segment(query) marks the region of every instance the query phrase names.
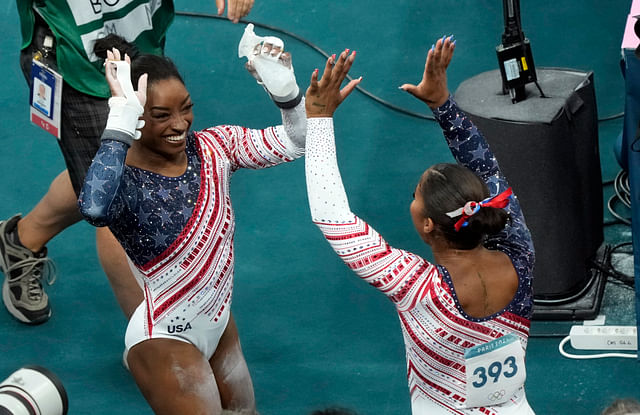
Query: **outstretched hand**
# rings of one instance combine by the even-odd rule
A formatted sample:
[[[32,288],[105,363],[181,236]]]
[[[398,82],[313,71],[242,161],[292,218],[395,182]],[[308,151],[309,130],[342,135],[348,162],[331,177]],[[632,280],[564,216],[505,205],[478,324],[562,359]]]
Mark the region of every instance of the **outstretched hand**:
[[[114,48],[113,50],[107,52],[107,59],[105,63],[105,69],[106,79],[110,88],[112,97],[123,97],[128,98],[125,92],[129,87],[129,86],[121,84],[118,78],[117,65],[112,61],[121,61],[121,55],[119,50]],[[137,90],[134,94],[143,108],[146,102],[147,78],[147,74],[144,74],[139,77]],[[128,55],[124,54],[124,61],[130,65],[131,61]],[[129,83],[131,83],[130,79],[130,75],[128,75]]]
[[[427,56],[422,81],[417,85],[407,84],[403,84],[400,88],[410,93],[427,104],[431,108],[437,108],[445,103],[449,96],[449,91],[447,85],[447,78],[446,71],[454,53],[455,43],[452,36],[447,37],[445,36],[435,43],[429,51]]]
[[[335,54],[328,58],[322,76],[318,81],[318,71],[317,69],[312,73],[310,85],[306,92],[306,107],[307,117],[332,117],[336,109],[361,81],[362,77],[350,81],[344,88],[340,89],[342,83],[346,77],[355,59],[356,52],[349,53],[348,48],[339,55],[337,62],[335,59]]]
[[[227,10],[227,18],[235,23],[238,23],[241,18],[246,16],[251,10],[254,4],[254,0],[227,0],[228,5]],[[222,15],[224,11],[225,7],[225,0],[216,0],[216,4],[218,15]]]

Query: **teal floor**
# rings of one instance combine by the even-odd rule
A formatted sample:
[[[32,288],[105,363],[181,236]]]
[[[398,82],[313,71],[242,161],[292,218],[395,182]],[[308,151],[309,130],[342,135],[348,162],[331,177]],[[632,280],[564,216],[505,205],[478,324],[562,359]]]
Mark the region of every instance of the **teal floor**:
[[[402,338],[393,307],[383,296],[354,277],[329,248],[310,221],[305,190],[303,160],[276,169],[236,173],[231,190],[237,216],[235,290],[233,308],[254,382],[259,409],[263,415],[304,415],[314,409],[335,405],[351,408],[362,415],[410,414]],[[498,0],[385,1],[379,0],[334,2],[258,0],[249,18],[293,32],[331,54],[349,48],[359,53],[351,74],[364,77],[362,86],[392,103],[414,111],[427,112],[415,100],[396,88],[404,82],[418,82],[427,48],[440,36],[453,33],[458,41],[449,79],[451,91],[470,76],[498,68],[494,50],[503,31],[502,4]],[[54,315],[44,326],[22,326],[0,309],[0,381],[24,364],[41,364],[59,375],[70,396],[70,414],[151,414],[121,360],[125,323],[95,256],[94,230],[81,222],[49,243],[49,253],[58,265],[58,281],[49,289]],[[357,92],[340,109],[335,119],[342,173],[353,210],[370,222],[394,245],[430,257],[430,253],[414,232],[408,211],[411,192],[421,172],[432,163],[451,160],[436,124],[397,113]],[[600,118],[623,111],[624,87],[619,67],[621,38],[631,0],[594,1],[539,0],[522,2],[522,22],[538,67],[564,67],[594,71],[598,111]],[[237,59],[237,43],[244,27],[226,21],[178,16],[170,30],[166,51],[180,66],[195,103],[195,129],[223,123],[262,127],[279,122],[279,113]],[[19,31],[15,1],[0,5],[0,43],[3,54],[0,69],[0,148],[0,218],[31,210],[63,165],[55,140],[28,123],[27,90],[18,66]],[[631,359],[569,360],[559,354],[556,346],[574,322],[534,321],[527,356],[527,397],[538,414],[597,414],[616,397],[640,397],[640,362]],[[608,283],[602,309],[608,324],[635,325],[633,292]],[[300,85],[305,86],[313,69],[323,67],[323,56],[298,40],[282,36],[291,53]],[[603,179],[612,179],[619,170],[611,149],[622,126],[621,118],[598,124]],[[629,227],[616,225],[605,227],[606,242],[613,244],[631,239]],[[177,1],[177,9],[213,13],[213,0]],[[602,188],[606,199],[612,193],[611,187]]]

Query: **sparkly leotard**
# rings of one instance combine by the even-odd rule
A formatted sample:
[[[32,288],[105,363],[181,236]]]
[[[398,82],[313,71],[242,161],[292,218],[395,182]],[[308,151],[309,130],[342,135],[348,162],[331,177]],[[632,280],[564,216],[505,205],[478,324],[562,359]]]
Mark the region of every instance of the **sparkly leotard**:
[[[90,223],[97,226],[108,226],[127,252],[134,273],[143,287],[145,299],[134,315],[127,331],[127,349],[148,338],[173,337],[193,343],[208,357],[214,351],[218,339],[204,340],[197,338],[197,332],[205,332],[218,324],[225,325],[232,295],[234,218],[229,192],[230,175],[239,168],[265,168],[300,157],[304,152],[304,125],[288,122],[286,114],[304,113],[304,100],[295,109],[282,111],[285,125],[261,130],[232,126],[220,126],[188,134],[186,148],[188,163],[185,173],[178,177],[167,177],[124,164],[128,144],[107,138],[113,133],[105,130],[102,144],[89,170],[79,201],[81,212]],[[302,136],[302,143],[296,145],[289,136]],[[135,336],[131,336],[132,325],[143,325],[135,328]]]
[[[532,414],[522,387],[504,404],[485,407],[466,408],[465,349],[486,343],[510,333],[518,337],[523,348],[526,348],[532,311],[532,273],[534,258],[532,241],[516,197],[507,207],[512,220],[501,233],[488,238],[484,244],[486,248],[503,252],[510,258],[519,278],[519,285],[513,300],[501,311],[485,318],[474,318],[466,314],[459,302],[449,273],[443,266],[430,263],[416,254],[392,247],[370,226],[350,210],[336,161],[332,119],[328,118],[310,118],[308,122],[306,169],[309,202],[313,219],[335,251],[358,276],[385,294],[395,304],[400,320],[406,348],[408,380],[412,401],[413,414]],[[483,136],[450,97],[444,105],[433,111],[443,131],[453,156],[485,181],[493,196],[509,187]]]

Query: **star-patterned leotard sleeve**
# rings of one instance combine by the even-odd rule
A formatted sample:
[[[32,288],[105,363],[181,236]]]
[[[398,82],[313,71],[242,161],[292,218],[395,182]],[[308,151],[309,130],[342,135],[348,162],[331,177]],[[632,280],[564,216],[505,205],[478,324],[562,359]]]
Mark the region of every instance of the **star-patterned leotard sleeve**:
[[[436,118],[441,127],[450,149],[456,161],[471,170],[482,179],[488,186],[492,196],[500,193],[509,187],[506,179],[500,170],[497,160],[491,151],[486,140],[481,133],[468,117],[458,107],[450,97],[447,102],[433,111]],[[489,236],[483,245],[490,249],[498,249],[508,245],[513,254],[519,256],[530,275],[534,261],[534,249],[530,233],[526,225],[518,200],[515,196],[506,208],[511,218],[504,230],[498,234]]]

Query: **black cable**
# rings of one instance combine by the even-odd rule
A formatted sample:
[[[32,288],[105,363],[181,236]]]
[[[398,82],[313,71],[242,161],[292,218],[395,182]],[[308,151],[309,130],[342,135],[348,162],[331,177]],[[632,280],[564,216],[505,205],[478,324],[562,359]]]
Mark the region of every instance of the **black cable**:
[[[614,189],[617,196],[620,200],[627,208],[631,208],[631,197],[630,195],[631,191],[628,174],[625,170],[621,170],[616,177],[614,181]]]
[[[616,269],[612,262],[613,255],[621,248],[634,245],[632,242],[624,242],[611,247],[606,245],[602,261],[590,260],[591,266],[599,270],[612,279],[613,280],[608,279],[608,282],[625,285],[628,288],[633,288],[635,285],[634,276],[628,275],[621,272]]]
[[[612,252],[623,247],[632,245],[632,242],[624,242],[613,246],[611,249]]]
[[[607,207],[611,215],[615,217],[618,222],[624,223],[626,225],[631,226],[632,224],[631,220],[622,216],[615,211],[614,204],[618,200],[617,196],[613,195],[614,196],[611,196],[607,202]]]
[[[623,273],[616,269],[612,262],[612,256],[617,250],[623,247],[632,245],[632,242],[626,242],[613,246],[605,245],[603,254],[601,260],[593,259],[589,260],[590,269],[599,271],[607,277],[606,283],[613,283],[622,286],[627,289],[634,289],[634,277]],[[591,272],[591,277],[585,286],[577,293],[568,298],[556,299],[549,300],[543,299],[534,299],[534,305],[549,305],[560,304],[572,301],[583,296],[591,287],[596,281],[598,276],[598,272]],[[542,334],[529,337],[565,337],[558,334]]]
[[[617,225],[622,225],[629,226],[619,220],[614,218],[614,219],[606,221],[603,221],[603,226],[606,227]]]
[[[606,245],[601,262],[593,258],[590,262],[591,268],[599,271],[603,273],[608,277],[614,278],[611,280],[607,279],[607,280],[617,284],[621,284],[629,288],[634,288],[634,278],[619,271],[613,266],[611,259],[614,252],[624,246],[632,245],[632,242],[626,242],[612,247]],[[534,299],[534,304],[541,305],[547,305],[560,304],[571,301],[582,296],[586,291],[590,289],[592,285],[597,279],[597,272],[592,272],[589,280],[579,292],[568,298],[550,300],[540,299]]]
[[[607,282],[621,287],[622,288],[635,291],[634,285],[630,285],[625,283],[622,281],[615,279],[608,279]]]
[[[605,117],[598,119],[598,122],[601,122],[608,121],[616,119],[621,118],[623,117],[625,113],[624,112],[620,112],[620,113],[615,114]]]
[[[405,109],[389,102],[377,96],[358,85],[355,89],[371,99],[392,110],[403,114],[417,118],[435,121],[435,116],[424,114]],[[253,21],[242,19],[239,22],[246,23],[252,23],[254,26],[259,27],[283,34],[296,40],[308,46],[323,56],[327,59],[332,56],[311,42],[294,33],[288,31],[277,27]],[[213,14],[209,14],[194,12],[176,11],[176,15],[192,17],[211,18],[223,20],[227,20],[226,18]],[[353,76],[347,75],[347,80],[353,80]]]
[[[415,118],[424,119],[431,121],[435,121],[435,117],[431,115],[423,114],[406,109],[391,103],[381,98],[358,85],[355,89],[366,96],[384,106],[392,110]],[[278,27],[240,18],[239,22],[246,24],[251,23],[255,26],[283,34],[296,40],[313,49],[327,59],[330,55],[312,42],[305,39],[294,33]],[[201,13],[199,12],[177,11],[174,13],[179,16],[191,17],[208,18],[223,20],[228,21],[225,17],[214,14]],[[598,119],[598,122],[613,120],[624,116],[624,112]],[[346,79],[353,80],[353,78],[348,74]]]
[[[615,209],[615,205],[618,201],[628,208],[631,209],[631,191],[628,174],[625,170],[620,170],[611,183],[611,181],[603,182],[603,186],[613,184],[615,194],[610,197],[607,202],[607,208],[610,214],[614,217],[613,221],[604,222],[603,226],[609,226],[620,223],[630,226],[632,225],[631,218],[627,218],[618,213]]]
[[[591,272],[591,275],[587,283],[577,292],[568,297],[559,299],[540,299],[534,298],[533,303],[539,305],[555,305],[567,303],[578,299],[584,296],[585,293],[589,291],[589,290],[596,281],[598,276],[597,273]]]

